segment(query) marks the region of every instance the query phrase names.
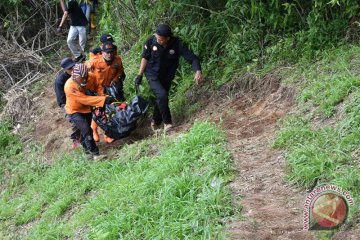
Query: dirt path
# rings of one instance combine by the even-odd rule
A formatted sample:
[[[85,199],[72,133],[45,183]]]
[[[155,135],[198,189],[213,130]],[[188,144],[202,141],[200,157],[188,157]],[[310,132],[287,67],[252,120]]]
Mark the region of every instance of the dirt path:
[[[236,179],[231,183],[231,187],[236,195],[241,197],[240,203],[243,208],[242,211],[243,220],[231,223],[231,238],[236,239],[312,239],[311,233],[302,231],[303,224],[302,207],[307,193],[300,191],[289,185],[284,181],[285,169],[285,164],[281,151],[272,149],[271,145],[276,135],[277,127],[277,120],[284,116],[292,107],[292,101],[284,95],[284,89],[280,88],[277,91],[256,102],[251,102],[250,98],[244,97],[237,100],[233,103],[238,110],[232,116],[225,120],[224,128],[228,136],[230,147],[232,151],[236,168],[238,172]]]

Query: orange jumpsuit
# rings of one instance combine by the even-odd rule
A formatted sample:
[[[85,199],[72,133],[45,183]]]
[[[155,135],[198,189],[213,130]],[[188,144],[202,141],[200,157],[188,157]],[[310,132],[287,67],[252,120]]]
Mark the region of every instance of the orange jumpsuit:
[[[66,101],[65,110],[67,114],[80,113],[90,113],[91,111],[90,106],[96,106],[100,107],[104,106],[106,96],[104,96],[103,90],[102,86],[97,83],[94,75],[89,72],[88,80],[86,85],[86,89],[81,89],[79,87],[77,83],[70,78],[66,83],[64,89],[66,97]],[[87,89],[91,90],[99,94],[101,96],[91,96],[85,95],[85,90]]]
[[[105,60],[101,54],[98,54],[88,60],[85,64],[90,71],[96,75],[96,78],[98,82],[99,83],[104,87],[108,87],[113,81],[115,82],[119,80],[124,71],[121,58],[117,55],[115,55],[113,60],[111,64],[109,65],[107,64]]]
[[[120,78],[124,72],[121,58],[117,55],[115,55],[113,60],[109,66],[101,54],[97,54],[92,56],[85,64],[90,71],[96,76],[97,83],[103,87],[109,87],[112,83],[116,83]],[[99,136],[97,130],[97,124],[92,120],[91,127],[93,130],[93,136],[96,142],[99,141]],[[113,142],[114,140],[110,138],[105,135],[104,140],[109,143]]]
[[[89,60],[93,59],[94,58],[99,55],[101,55],[101,52],[100,52],[96,54],[95,54],[92,52],[90,52],[89,55]]]

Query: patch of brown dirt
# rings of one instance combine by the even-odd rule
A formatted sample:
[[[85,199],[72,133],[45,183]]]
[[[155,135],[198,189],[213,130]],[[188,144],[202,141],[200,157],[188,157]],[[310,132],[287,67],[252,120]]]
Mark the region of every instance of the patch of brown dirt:
[[[280,88],[271,94],[259,99],[254,103],[248,101],[244,97],[236,100],[232,104],[241,106],[244,110],[236,112],[225,120],[223,125],[228,136],[230,147],[233,153],[235,166],[239,173],[235,179],[231,184],[234,194],[241,197],[240,203],[242,207],[242,213],[244,220],[234,222],[230,224],[230,231],[232,239],[312,239],[312,235],[308,232],[302,231],[303,225],[302,208],[306,193],[288,185],[284,180],[285,170],[285,164],[281,151],[272,149],[271,145],[276,134],[277,128],[277,120],[284,116],[287,112],[291,111],[293,103],[291,99],[284,99],[282,96],[284,89]]]
[[[68,136],[70,136],[71,132],[71,125],[67,121],[64,114],[57,105],[56,100],[55,93],[52,86],[48,86],[44,92],[36,99],[36,105],[34,111],[38,113],[33,122],[33,130],[29,138],[37,142],[42,143],[44,147],[43,150],[45,156],[51,156],[56,150],[63,149],[69,150],[72,143]]]

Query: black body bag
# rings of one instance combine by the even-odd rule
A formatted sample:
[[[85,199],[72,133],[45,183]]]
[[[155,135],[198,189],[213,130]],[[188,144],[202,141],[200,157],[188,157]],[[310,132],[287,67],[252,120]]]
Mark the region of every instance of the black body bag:
[[[139,96],[135,96],[130,103],[123,103],[115,102],[111,104],[106,104],[105,107],[95,108],[92,112],[92,117],[95,122],[105,131],[105,135],[109,137],[114,139],[118,139],[123,138],[129,136],[132,131],[136,129],[138,123],[145,115],[149,106],[149,102]]]

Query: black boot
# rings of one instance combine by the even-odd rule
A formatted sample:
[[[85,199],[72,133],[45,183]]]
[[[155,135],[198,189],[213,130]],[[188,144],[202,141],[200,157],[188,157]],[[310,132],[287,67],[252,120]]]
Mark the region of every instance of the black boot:
[[[91,153],[93,155],[99,155],[99,150],[93,138],[93,136],[91,136],[90,134],[84,137],[84,144],[86,148],[85,151]]]

